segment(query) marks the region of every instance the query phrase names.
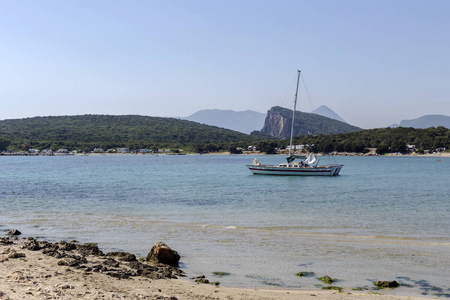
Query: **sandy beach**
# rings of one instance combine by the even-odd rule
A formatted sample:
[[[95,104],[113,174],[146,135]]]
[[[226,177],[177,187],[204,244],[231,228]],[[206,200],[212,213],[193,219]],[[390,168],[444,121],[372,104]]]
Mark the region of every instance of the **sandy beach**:
[[[99,249],[93,245],[74,248],[72,243],[62,242],[53,244],[28,238],[5,237],[0,239],[0,299],[115,299],[228,299],[369,299],[430,299],[398,296],[383,295],[383,289],[378,292],[356,291],[319,290],[309,291],[302,290],[258,289],[241,289],[224,287],[219,285],[200,283],[195,283],[193,279],[179,276],[183,273],[175,268],[160,266],[159,272],[166,273],[166,277],[150,272],[139,272],[132,271],[138,264],[141,269],[150,263],[134,261],[135,259],[122,259],[131,255],[118,253],[102,255],[94,254]]]

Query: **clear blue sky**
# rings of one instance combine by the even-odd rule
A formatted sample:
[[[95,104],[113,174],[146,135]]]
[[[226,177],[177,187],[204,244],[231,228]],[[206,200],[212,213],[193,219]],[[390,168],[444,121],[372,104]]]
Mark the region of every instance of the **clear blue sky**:
[[[307,0],[279,1],[251,0],[197,1],[193,0],[167,1],[34,1],[0,1],[0,120],[38,116],[92,114],[134,114],[171,117],[188,116],[201,109],[221,109],[266,111],[276,105],[291,108],[297,67],[302,69],[308,93],[302,88],[300,96],[300,110],[309,111],[326,104],[349,123],[365,128],[385,127],[404,119],[411,119],[427,114],[450,114],[450,0],[413,1]]]

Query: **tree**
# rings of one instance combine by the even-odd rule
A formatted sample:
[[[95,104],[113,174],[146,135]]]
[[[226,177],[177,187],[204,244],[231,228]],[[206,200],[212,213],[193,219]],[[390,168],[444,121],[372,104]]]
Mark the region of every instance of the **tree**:
[[[239,149],[239,150],[235,147],[230,147],[229,150],[230,154],[242,154],[242,150]]]
[[[398,140],[391,143],[390,151],[393,153],[406,153],[407,151],[406,144],[402,141],[401,141]]]
[[[31,149],[31,145],[30,142],[26,142],[22,144],[22,149],[26,151],[29,151],[27,150]]]
[[[334,151],[341,152],[345,151],[344,150],[344,145],[341,141],[340,143],[336,143],[334,147]]]
[[[376,153],[379,154],[384,154],[389,152],[389,146],[386,144],[382,143],[380,144],[379,144],[376,150]]]
[[[333,151],[333,145],[331,141],[322,141],[318,146],[318,148],[317,148],[319,152],[328,153]]]
[[[8,149],[6,148],[11,144],[11,140],[1,137],[0,138],[0,151],[4,151]]]
[[[277,150],[276,152],[277,143],[276,142],[264,141],[256,144],[257,148],[261,150],[260,151],[265,153],[268,154],[276,154]]]

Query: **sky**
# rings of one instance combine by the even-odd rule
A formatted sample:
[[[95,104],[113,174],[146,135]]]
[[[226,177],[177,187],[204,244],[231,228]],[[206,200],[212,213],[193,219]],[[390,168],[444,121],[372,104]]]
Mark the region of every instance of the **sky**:
[[[165,117],[186,117],[201,109],[251,110],[265,113],[273,106],[293,107],[297,69],[301,69],[303,78],[300,88],[298,110],[309,112],[322,105],[326,105],[351,124],[364,128],[382,128],[401,121],[431,114],[450,115],[450,0],[417,1],[413,0],[286,0],[282,1],[252,0],[188,0],[146,1],[86,0],[66,1],[32,0],[14,1],[0,0],[0,120],[42,116],[98,114],[134,114]]]

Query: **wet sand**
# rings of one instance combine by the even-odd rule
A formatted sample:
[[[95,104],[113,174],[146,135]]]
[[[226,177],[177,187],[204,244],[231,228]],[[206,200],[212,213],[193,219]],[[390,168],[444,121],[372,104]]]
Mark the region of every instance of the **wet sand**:
[[[273,289],[269,290],[259,289],[245,289],[231,288],[202,283],[195,283],[193,279],[178,276],[177,270],[167,273],[169,277],[178,277],[170,279],[165,278],[155,279],[160,276],[155,273],[142,273],[137,276],[132,264],[144,265],[148,262],[130,262],[106,255],[94,255],[67,247],[68,243],[58,245],[61,249],[54,251],[39,249],[30,250],[32,245],[37,245],[36,240],[24,238],[0,238],[0,299],[109,299],[228,299],[320,299],[430,299],[428,298],[415,298],[404,296],[382,295],[383,291],[375,293],[346,290],[341,291],[331,290],[313,290],[315,291]],[[66,251],[60,250],[65,247]]]

